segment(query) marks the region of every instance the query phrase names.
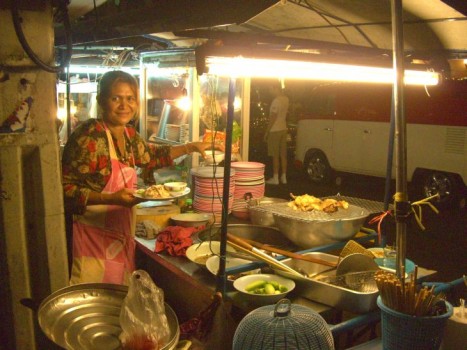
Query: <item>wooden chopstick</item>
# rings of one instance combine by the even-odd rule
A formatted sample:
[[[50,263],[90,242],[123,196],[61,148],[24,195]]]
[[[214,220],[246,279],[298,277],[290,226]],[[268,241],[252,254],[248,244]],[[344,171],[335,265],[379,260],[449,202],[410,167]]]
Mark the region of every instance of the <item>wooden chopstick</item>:
[[[241,245],[234,242],[233,243],[231,239],[228,239],[227,243],[231,245],[233,247],[240,250],[248,253],[269,264],[270,265],[275,267],[281,270],[286,271],[296,276],[303,277],[305,277],[303,275],[295,270],[271,257],[266,254],[261,254],[253,250]]]
[[[323,265],[332,267],[336,267],[338,263],[328,261],[310,256],[300,254],[277,248],[248,239],[242,239],[246,242],[257,248],[276,253],[292,258],[311,262],[316,263]]]

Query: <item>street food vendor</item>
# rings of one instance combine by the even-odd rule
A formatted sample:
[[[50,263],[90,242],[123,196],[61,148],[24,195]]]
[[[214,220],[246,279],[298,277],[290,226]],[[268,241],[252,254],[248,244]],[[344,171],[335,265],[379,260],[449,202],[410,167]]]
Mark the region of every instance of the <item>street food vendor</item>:
[[[134,269],[135,242],[133,236],[134,230],[132,208],[143,200],[134,196],[137,180],[136,167],[145,169],[145,174],[152,174],[151,170],[170,166],[175,158],[197,151],[204,157],[204,151],[211,147],[211,143],[193,142],[178,146],[147,144],[130,123],[138,116],[139,102],[138,81],[131,75],[122,71],[112,71],[103,75],[99,84],[97,99],[99,110],[97,119],[90,119],[84,122],[73,132],[65,146],[62,159],[62,179],[66,213],[72,224],[72,237],[68,234],[70,250],[72,244],[72,263],[70,284],[87,283],[104,283],[127,284],[129,276]]]

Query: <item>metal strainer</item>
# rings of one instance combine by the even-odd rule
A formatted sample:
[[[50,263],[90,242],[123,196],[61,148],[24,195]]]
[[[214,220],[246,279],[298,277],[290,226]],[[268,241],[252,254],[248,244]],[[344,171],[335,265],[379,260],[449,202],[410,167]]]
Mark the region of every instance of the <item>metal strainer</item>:
[[[318,313],[311,309],[304,306],[293,304],[287,299],[281,299],[277,304],[260,307],[251,312],[242,319],[235,332],[233,342],[233,350],[278,350],[295,349],[299,350],[318,349],[334,349],[333,337],[328,325],[324,319]]]
[[[364,271],[360,272],[354,272],[336,276],[328,276],[318,279],[318,280],[322,282],[327,283],[352,290],[357,292],[366,293],[373,293],[379,290],[378,289],[375,278],[375,271]]]

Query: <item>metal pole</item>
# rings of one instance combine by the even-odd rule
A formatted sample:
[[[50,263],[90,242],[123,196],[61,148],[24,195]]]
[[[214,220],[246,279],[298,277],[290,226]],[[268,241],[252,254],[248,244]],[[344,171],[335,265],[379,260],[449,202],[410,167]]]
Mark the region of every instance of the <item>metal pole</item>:
[[[72,122],[71,113],[71,93],[70,88],[71,90],[70,73],[70,69],[69,64],[66,68],[66,100],[65,98],[66,104],[66,140],[67,142],[71,134],[71,120]]]
[[[225,265],[226,253],[227,235],[229,204],[229,197],[231,165],[232,134],[233,129],[234,109],[234,104],[236,84],[235,78],[230,78],[229,82],[228,105],[226,130],[225,147],[224,170],[223,187],[222,210],[221,235],[220,240],[220,255],[219,270],[217,276],[217,291],[221,291],[223,298],[226,292],[226,282]]]
[[[407,220],[410,210],[407,193],[407,174],[406,123],[404,109],[403,79],[404,75],[404,59],[403,36],[402,5],[402,0],[391,0],[392,24],[393,58],[393,65],[395,76],[393,87],[393,98],[395,117],[395,136],[396,158],[396,192],[394,202],[396,225],[396,249],[397,253],[396,260],[396,275],[402,282],[405,278],[406,235]]]

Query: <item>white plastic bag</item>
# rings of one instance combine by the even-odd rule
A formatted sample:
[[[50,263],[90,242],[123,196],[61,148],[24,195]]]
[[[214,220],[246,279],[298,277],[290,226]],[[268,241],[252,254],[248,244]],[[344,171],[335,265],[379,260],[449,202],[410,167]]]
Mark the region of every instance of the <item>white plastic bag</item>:
[[[137,270],[132,273],[129,285],[128,293],[123,302],[120,314],[120,323],[122,330],[120,337],[122,343],[123,349],[132,350],[154,350],[161,349],[169,340],[170,330],[165,312],[164,296],[163,291],[155,285],[148,273],[142,270]]]

